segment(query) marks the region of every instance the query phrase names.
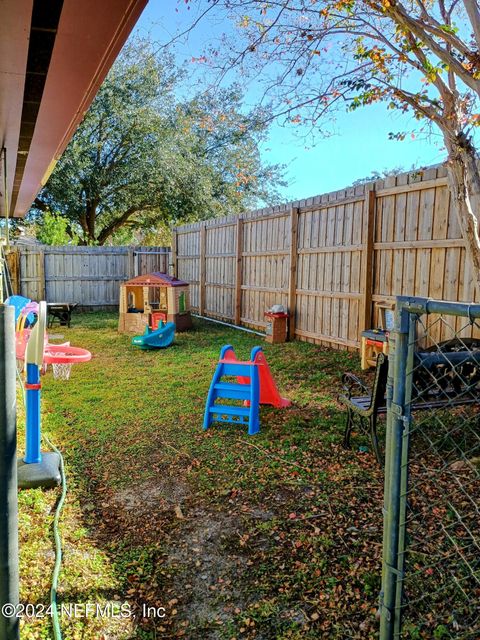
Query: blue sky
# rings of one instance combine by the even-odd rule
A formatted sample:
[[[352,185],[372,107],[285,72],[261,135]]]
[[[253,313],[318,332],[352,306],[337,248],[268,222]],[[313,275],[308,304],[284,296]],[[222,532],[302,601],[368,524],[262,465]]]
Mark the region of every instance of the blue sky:
[[[265,162],[285,164],[287,185],[281,192],[285,200],[304,198],[348,186],[357,179],[370,175],[374,172],[402,166],[406,171],[413,166],[426,166],[441,162],[445,157],[440,137],[407,139],[402,142],[388,140],[388,132],[411,130],[413,126],[411,117],[387,110],[384,105],[375,105],[347,113],[338,113],[335,124],[336,135],[326,138],[319,136],[312,140],[299,125],[282,126],[275,124],[271,127],[267,141],[261,147],[262,156]],[[143,35],[147,34],[160,43],[168,42],[173,35],[186,29],[195,17],[196,6],[189,11],[185,2],[174,0],[150,0],[137,25],[137,32]],[[206,21],[200,23],[190,34],[176,45],[174,52],[179,64],[200,56],[207,45],[224,30],[231,29],[229,25],[210,24]],[[256,86],[249,86],[246,100],[252,102],[259,96]]]

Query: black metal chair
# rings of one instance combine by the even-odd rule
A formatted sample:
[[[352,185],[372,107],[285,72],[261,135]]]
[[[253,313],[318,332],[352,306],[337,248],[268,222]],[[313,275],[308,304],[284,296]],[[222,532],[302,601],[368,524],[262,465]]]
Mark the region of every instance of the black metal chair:
[[[383,457],[380,451],[377,430],[377,423],[378,415],[386,413],[385,397],[388,369],[388,358],[382,353],[377,356],[375,375],[371,391],[358,377],[351,373],[345,373],[342,377],[342,381],[344,393],[339,396],[339,401],[347,407],[347,413],[343,444],[345,448],[350,448],[351,435],[356,423],[364,433],[368,434],[371,440],[375,455],[379,463],[383,465]]]

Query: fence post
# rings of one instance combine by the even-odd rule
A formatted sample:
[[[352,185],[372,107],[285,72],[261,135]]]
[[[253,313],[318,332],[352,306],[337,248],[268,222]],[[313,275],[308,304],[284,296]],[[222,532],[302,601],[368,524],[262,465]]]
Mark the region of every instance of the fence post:
[[[243,220],[240,216],[237,220],[236,231],[236,268],[235,291],[235,317],[234,321],[236,325],[240,325],[241,321],[242,301],[242,274],[243,268],[242,261],[243,239]]]
[[[290,213],[290,228],[291,234],[290,251],[290,264],[289,279],[288,300],[289,322],[289,340],[293,340],[295,336],[296,304],[297,272],[298,248],[298,244],[297,240],[298,234],[298,229],[299,207],[292,207]]]
[[[206,227],[203,223],[200,229],[200,252],[199,275],[199,314],[203,317],[205,310],[206,279]]]
[[[178,234],[176,228],[175,228],[172,235],[171,258],[171,263],[172,273],[173,277],[178,277],[177,266],[178,241]]]
[[[364,214],[362,238],[363,244],[362,269],[362,280],[361,285],[363,294],[360,306],[359,329],[359,339],[362,331],[372,328],[372,299],[373,289],[374,235],[375,221],[376,199],[375,184],[366,185],[364,209]]]
[[[394,640],[394,628],[398,628],[400,611],[396,606],[399,597],[397,590],[402,588],[402,578],[400,574],[403,563],[399,556],[399,545],[402,511],[402,487],[404,483],[402,469],[404,434],[409,418],[405,410],[407,361],[411,320],[409,313],[397,299],[395,325],[395,331],[391,334],[389,344],[389,364],[387,390],[387,424],[385,454],[384,513],[382,574],[382,588],[380,596],[380,640]]]
[[[17,483],[16,434],[16,397],[14,308],[10,306],[0,305],[0,610],[7,602],[15,607],[19,603],[18,544]],[[19,638],[19,619],[16,615],[6,616],[1,612],[0,617],[0,639],[5,640],[14,640]]]
[[[127,271],[126,275],[128,280],[134,277],[135,273],[134,272],[134,252],[135,248],[133,247],[129,247],[127,251]]]
[[[20,294],[20,264],[19,249],[16,247],[10,247],[10,250],[6,254],[6,260],[11,280],[11,284],[14,294]]]
[[[44,251],[40,251],[38,255],[38,283],[39,289],[38,300],[46,300],[46,291],[45,268],[45,255]]]
[[[167,247],[165,251],[165,252],[164,256],[161,256],[162,260],[162,266],[161,270],[163,273],[170,274],[171,251],[171,246],[170,248]]]
[[[411,419],[411,406],[413,386],[413,373],[415,365],[414,357],[418,315],[409,312],[409,328],[405,377],[404,418],[402,448],[400,485],[399,526],[398,553],[397,551],[398,563],[397,567],[398,573],[396,592],[395,617],[393,634],[394,638],[400,637],[402,618],[403,592],[403,580],[405,563],[406,541],[407,509],[408,475],[410,429]]]

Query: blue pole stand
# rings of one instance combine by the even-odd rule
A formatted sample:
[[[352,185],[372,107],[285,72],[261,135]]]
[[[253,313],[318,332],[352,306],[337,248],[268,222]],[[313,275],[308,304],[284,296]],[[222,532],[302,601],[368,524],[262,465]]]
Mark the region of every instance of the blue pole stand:
[[[26,369],[26,382],[25,386],[26,396],[26,453],[23,461],[28,464],[36,463],[40,463],[42,459],[40,448],[41,418],[40,408],[41,394],[40,372],[39,367],[35,364],[27,364]]]
[[[60,456],[54,452],[41,453],[41,393],[40,370],[43,360],[44,338],[46,323],[46,303],[42,301],[39,305],[39,313],[37,323],[33,330],[25,353],[26,371],[26,382],[25,386],[26,398],[26,452],[23,459],[17,461],[17,468],[18,486],[23,489],[41,487],[45,488],[59,485],[61,481],[60,466]]]
[[[59,485],[61,481],[60,466],[60,458],[56,452],[41,452],[41,393],[40,370],[39,365],[28,363],[26,367],[26,382],[25,386],[26,396],[26,452],[23,460],[18,460],[17,472],[18,476],[18,486],[24,489],[41,487],[46,488]]]

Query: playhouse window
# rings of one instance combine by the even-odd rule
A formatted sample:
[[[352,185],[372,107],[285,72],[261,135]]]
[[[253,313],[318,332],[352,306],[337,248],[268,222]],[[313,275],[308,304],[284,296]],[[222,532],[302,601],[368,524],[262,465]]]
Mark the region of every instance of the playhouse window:
[[[181,292],[179,296],[179,313],[181,313],[185,312],[186,308],[185,292]]]
[[[162,309],[166,309],[168,308],[167,297],[167,292],[165,287],[160,288],[160,301],[159,308]]]

